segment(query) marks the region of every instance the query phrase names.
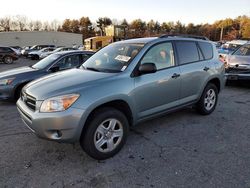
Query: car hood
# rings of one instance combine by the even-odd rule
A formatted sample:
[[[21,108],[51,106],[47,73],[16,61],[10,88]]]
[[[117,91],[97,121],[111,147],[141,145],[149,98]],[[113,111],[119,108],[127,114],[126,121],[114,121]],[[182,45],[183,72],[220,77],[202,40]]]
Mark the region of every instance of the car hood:
[[[250,56],[241,56],[235,55],[231,55],[227,57],[226,60],[228,67],[239,69],[248,69],[246,70],[250,69]]]
[[[26,66],[24,67],[17,68],[2,72],[0,72],[0,78],[6,78],[11,77],[24,73],[30,72],[37,71],[37,69],[34,69],[30,67]]]
[[[84,88],[88,87],[92,84],[95,84],[97,80],[113,76],[115,74],[113,73],[103,73],[80,69],[72,69],[70,70],[64,71],[53,74],[48,75],[33,81],[26,85],[24,89],[25,92],[34,97],[38,100],[43,100],[51,97],[78,92]]]
[[[228,64],[234,65],[239,64],[237,65],[242,65],[247,64],[245,65],[250,65],[250,56],[241,56],[235,55],[231,55],[227,57]]]
[[[37,51],[33,51],[29,52],[30,55],[34,55],[41,54],[43,52]]]
[[[49,55],[53,53],[54,52],[43,52],[42,55]]]

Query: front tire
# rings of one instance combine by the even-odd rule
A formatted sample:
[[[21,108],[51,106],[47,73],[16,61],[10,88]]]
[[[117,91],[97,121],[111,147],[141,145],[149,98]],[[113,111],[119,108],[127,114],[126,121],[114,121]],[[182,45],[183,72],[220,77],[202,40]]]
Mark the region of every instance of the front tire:
[[[208,115],[212,113],[214,111],[217,104],[218,98],[218,89],[214,84],[210,83],[205,87],[205,88],[200,99],[197,104],[197,110],[200,114],[204,115]]]
[[[12,64],[13,62],[13,58],[11,56],[8,56],[4,57],[4,63],[7,64]]]
[[[87,129],[85,129],[82,137],[80,143],[84,151],[93,158],[99,160],[103,160],[109,158],[113,156],[121,150],[126,141],[129,128],[129,124],[127,119],[125,115],[120,111],[113,108],[106,107],[96,110],[89,121],[87,125],[86,123]]]

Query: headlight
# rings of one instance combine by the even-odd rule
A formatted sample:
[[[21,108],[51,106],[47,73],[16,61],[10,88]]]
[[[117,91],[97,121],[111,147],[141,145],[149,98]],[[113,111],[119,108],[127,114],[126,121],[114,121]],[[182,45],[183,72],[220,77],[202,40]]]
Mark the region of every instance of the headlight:
[[[68,94],[70,95],[65,95],[51,98],[44,100],[40,108],[40,112],[57,112],[66,110],[78,99],[80,95],[78,94]]]
[[[13,82],[15,78],[7,78],[9,79],[4,79],[0,80],[0,85],[9,85]]]

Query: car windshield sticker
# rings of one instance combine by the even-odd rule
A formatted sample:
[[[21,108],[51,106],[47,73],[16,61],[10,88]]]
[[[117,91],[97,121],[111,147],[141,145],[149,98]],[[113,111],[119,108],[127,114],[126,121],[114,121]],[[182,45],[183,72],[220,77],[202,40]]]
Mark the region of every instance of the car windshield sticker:
[[[127,67],[128,66],[123,66],[121,70],[122,71],[124,71]]]
[[[131,57],[122,55],[118,55],[115,59],[120,61],[127,62],[131,59]]]

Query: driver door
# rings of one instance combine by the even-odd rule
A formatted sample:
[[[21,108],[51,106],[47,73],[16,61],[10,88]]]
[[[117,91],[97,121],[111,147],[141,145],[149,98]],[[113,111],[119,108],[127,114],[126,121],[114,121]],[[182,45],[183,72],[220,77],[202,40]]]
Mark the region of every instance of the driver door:
[[[154,63],[157,68],[157,72],[150,74],[141,75],[136,77],[134,81],[135,83],[134,98],[136,105],[137,111],[140,119],[141,119],[147,116],[159,113],[176,106],[179,105],[180,89],[180,70],[178,66],[176,66],[175,61],[173,46],[171,42],[166,42],[155,45],[151,48],[144,56],[140,63]]]

